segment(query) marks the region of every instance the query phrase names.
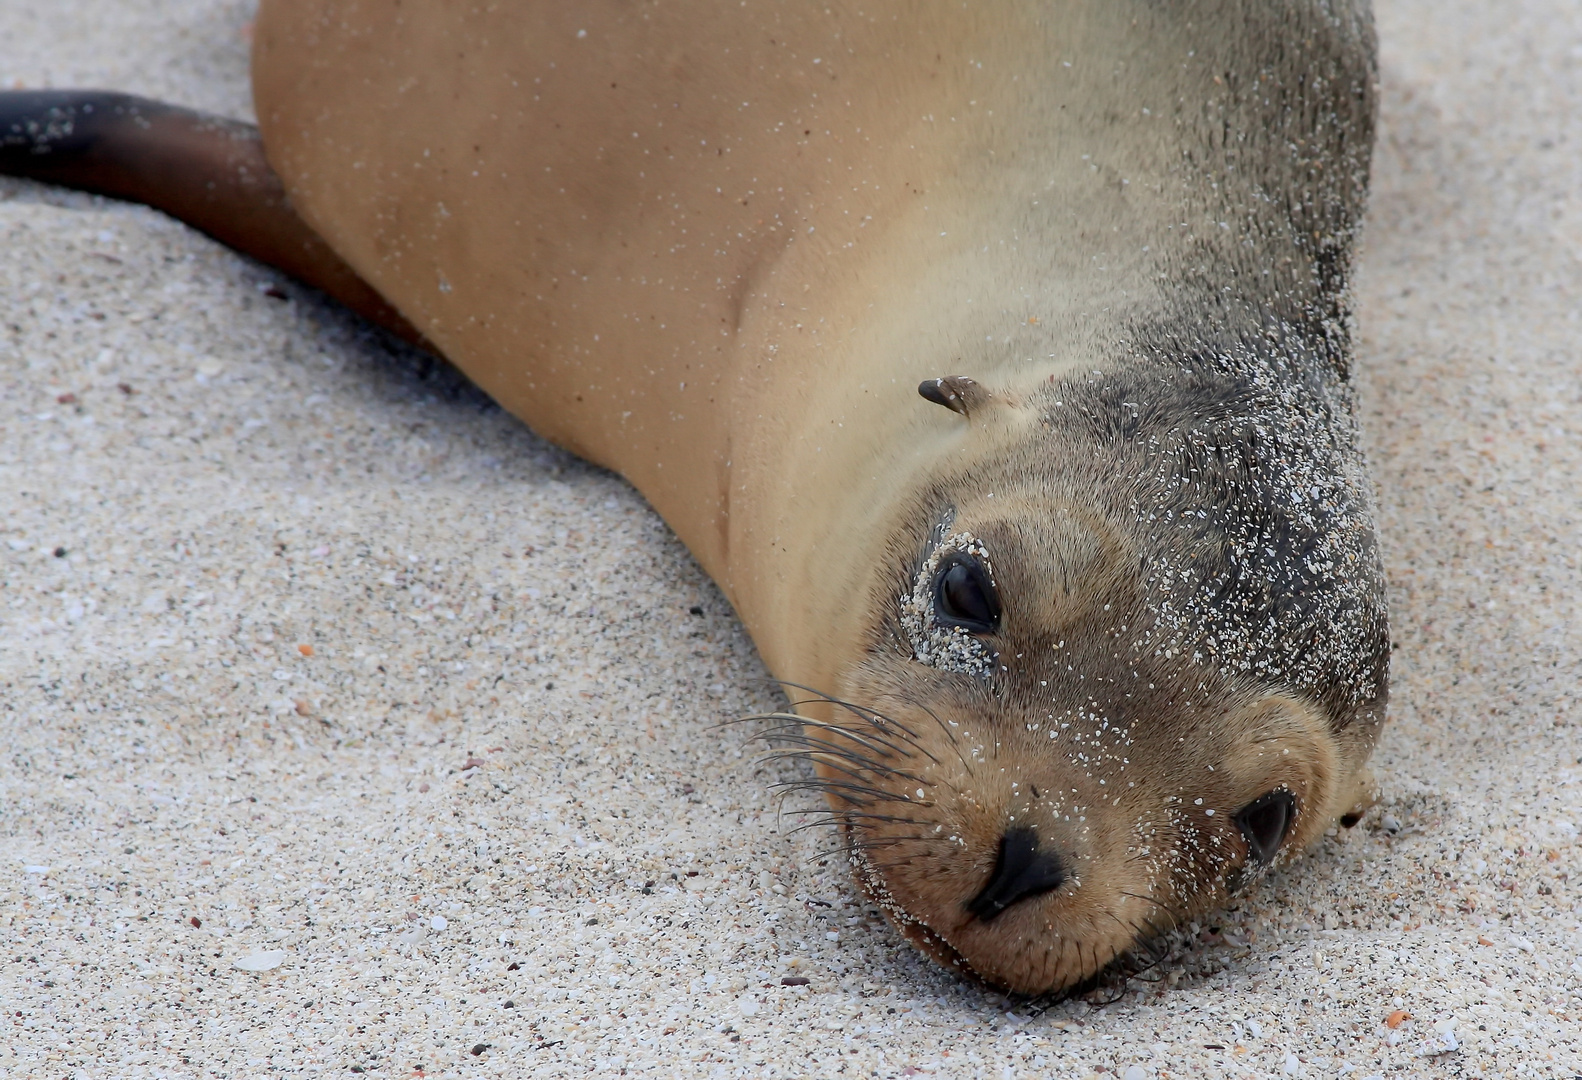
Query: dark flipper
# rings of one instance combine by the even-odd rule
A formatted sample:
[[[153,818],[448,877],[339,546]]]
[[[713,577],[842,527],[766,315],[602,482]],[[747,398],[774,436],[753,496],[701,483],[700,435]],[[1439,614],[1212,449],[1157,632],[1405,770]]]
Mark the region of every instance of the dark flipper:
[[[256,127],[123,94],[97,91],[0,91],[0,172],[153,206],[202,231],[220,242],[325,292],[364,317],[411,342],[433,351],[421,334],[333,252],[292,210],[280,179],[268,165]]]

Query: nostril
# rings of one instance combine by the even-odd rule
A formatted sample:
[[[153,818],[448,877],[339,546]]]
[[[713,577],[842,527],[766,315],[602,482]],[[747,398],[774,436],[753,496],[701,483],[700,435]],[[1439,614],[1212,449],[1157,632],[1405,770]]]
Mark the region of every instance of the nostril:
[[[1058,855],[1053,852],[1040,850],[1036,830],[1026,827],[1008,830],[1002,838],[997,863],[986,886],[967,905],[967,910],[981,921],[988,922],[1017,902],[1054,890],[1065,882],[1066,875]]]
[[[1290,792],[1282,788],[1270,792],[1254,801],[1237,813],[1235,820],[1248,844],[1249,852],[1258,862],[1266,865],[1273,860],[1288,834],[1296,812],[1295,798]]]

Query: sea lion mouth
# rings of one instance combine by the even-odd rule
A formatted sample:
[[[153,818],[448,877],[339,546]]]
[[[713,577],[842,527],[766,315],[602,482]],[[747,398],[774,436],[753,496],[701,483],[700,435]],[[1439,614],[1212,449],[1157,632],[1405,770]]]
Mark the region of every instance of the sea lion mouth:
[[[1076,969],[1061,964],[1035,975],[1029,972],[1018,976],[981,970],[951,939],[900,904],[866,850],[847,835],[848,855],[856,880],[866,896],[883,910],[902,936],[939,967],[995,991],[1051,1005],[1087,992],[1104,981],[1106,973],[1120,969],[1125,976],[1136,972],[1127,968],[1136,953],[1150,953],[1149,941],[1160,936],[1152,927],[1150,936],[1134,935],[1103,960],[1099,949],[1075,950]],[[966,923],[987,924],[1022,900],[1059,888],[1059,884],[1045,888],[1056,870],[1026,836],[1016,836],[1002,844],[1002,857],[989,884],[966,905]]]
[[[917,948],[942,968],[959,973],[983,985],[993,985],[992,981],[981,976],[961,953],[946,939],[912,914],[895,899],[879,870],[875,867],[862,846],[853,842],[849,832],[846,837],[848,856],[856,881],[869,898],[886,913],[893,925]]]

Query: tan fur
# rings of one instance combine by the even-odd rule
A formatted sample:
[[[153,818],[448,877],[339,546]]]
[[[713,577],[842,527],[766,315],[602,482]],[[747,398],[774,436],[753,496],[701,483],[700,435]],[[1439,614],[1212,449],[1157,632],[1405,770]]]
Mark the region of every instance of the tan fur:
[[[836,3],[767,2],[455,4],[387,0],[263,0],[256,28],[255,97],[266,150],[302,217],[448,357],[538,432],[624,474],[643,491],[732,600],[774,674],[852,704],[807,703],[809,746],[865,886],[912,939],[940,961],[1020,992],[1060,991],[1252,877],[1236,811],[1276,785],[1290,788],[1300,810],[1285,851],[1298,850],[1359,799],[1359,775],[1384,712],[1382,612],[1367,493],[1347,397],[1343,283],[1366,180],[1373,62],[1366,11],[1347,3]],[[934,618],[915,576],[948,532],[980,538],[1005,610],[992,665],[968,671],[921,662],[915,622]],[[1000,837],[1019,822],[1034,827],[1071,872],[1060,887],[982,920],[964,909],[994,871]],[[960,416],[917,397],[919,381],[956,374],[975,382]],[[1225,569],[1221,620],[1192,574]]]

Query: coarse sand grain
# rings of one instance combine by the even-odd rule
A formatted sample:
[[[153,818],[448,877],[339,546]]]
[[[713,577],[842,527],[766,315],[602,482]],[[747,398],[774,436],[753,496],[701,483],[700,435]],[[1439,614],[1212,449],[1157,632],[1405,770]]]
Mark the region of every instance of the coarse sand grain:
[[[538,440],[448,370],[384,340],[325,302],[151,210],[0,180],[0,1075],[63,1078],[580,1075],[1087,1077],[1568,1077],[1582,1073],[1582,719],[1577,682],[1582,645],[1582,8],[1570,0],[1383,0],[1383,123],[1359,285],[1361,416],[1380,494],[1396,638],[1393,718],[1376,755],[1384,800],[1356,830],[1332,837],[1208,923],[1111,1005],[1075,1001],[1044,1012],[961,984],[923,961],[857,896],[826,834],[791,831],[768,790],[777,775],[720,722],[781,703],[740,626],[677,541],[626,484]],[[246,118],[249,3],[236,0],[0,0],[0,85],[113,87]]]

